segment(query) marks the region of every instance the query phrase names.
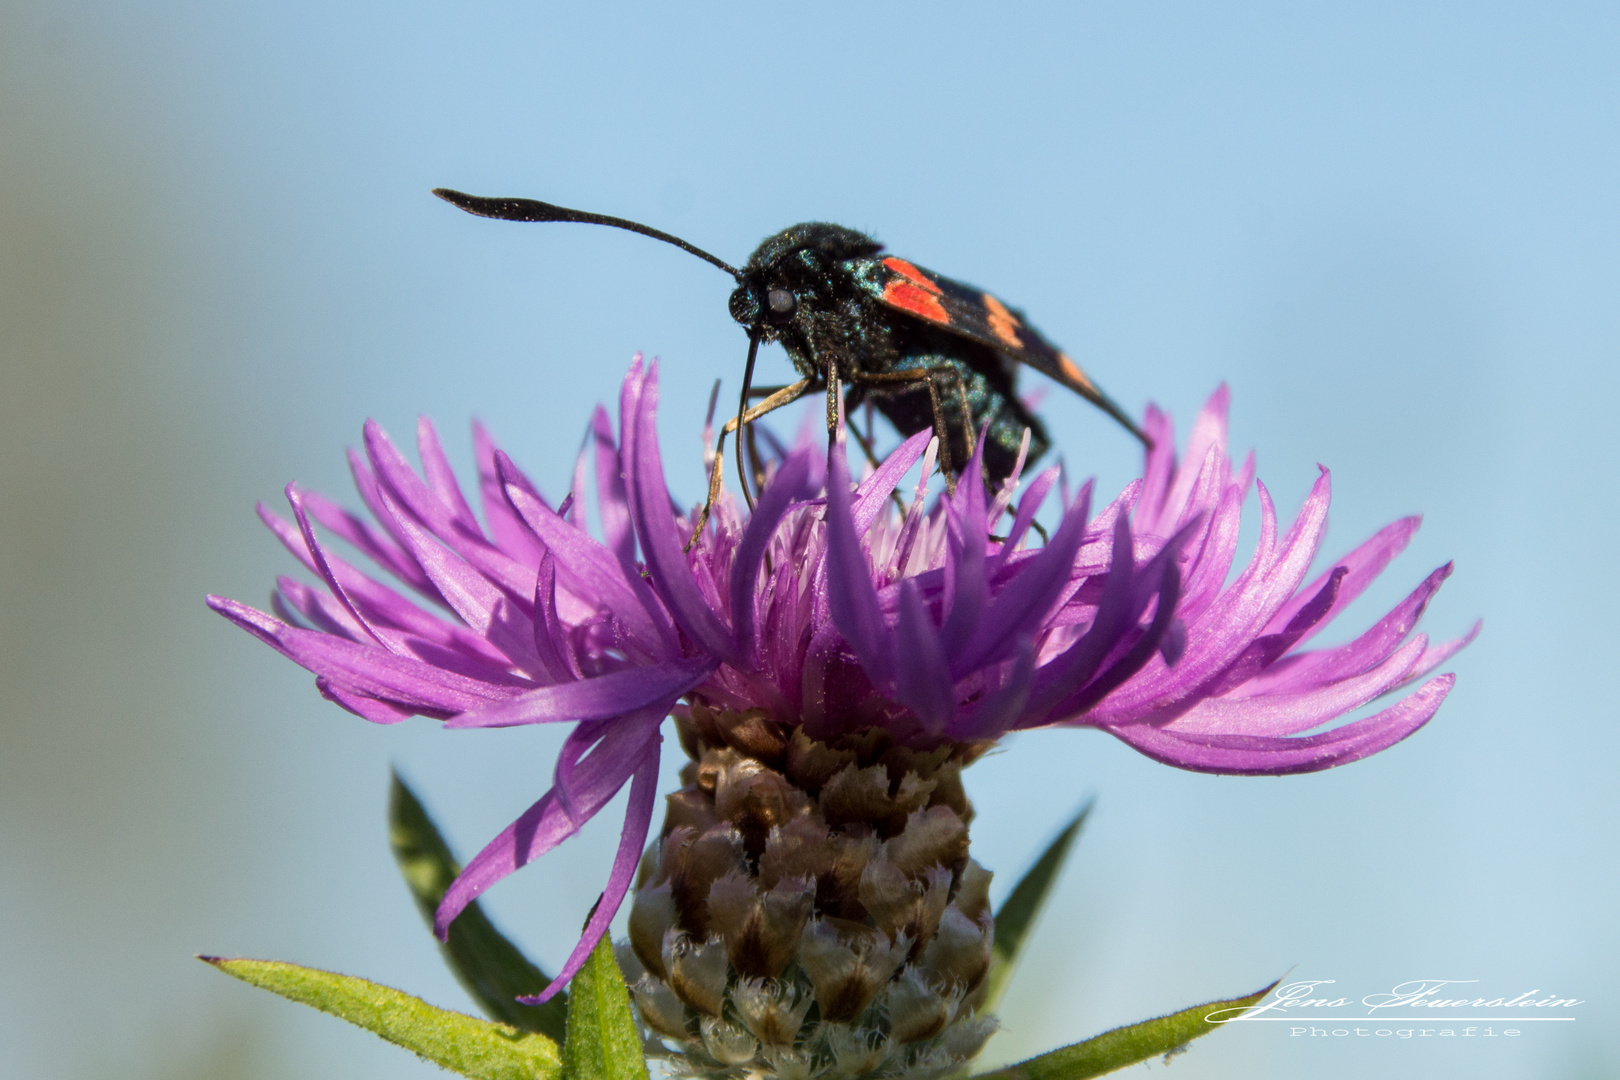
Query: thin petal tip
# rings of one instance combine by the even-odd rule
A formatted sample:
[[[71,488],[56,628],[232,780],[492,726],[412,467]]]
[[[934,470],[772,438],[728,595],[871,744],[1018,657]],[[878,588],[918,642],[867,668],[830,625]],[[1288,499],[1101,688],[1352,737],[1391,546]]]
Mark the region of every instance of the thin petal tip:
[[[515,999],[520,1004],[532,1006],[544,1005],[559,993],[563,987],[562,981],[558,980],[552,982],[547,988],[537,995],[519,997]]]

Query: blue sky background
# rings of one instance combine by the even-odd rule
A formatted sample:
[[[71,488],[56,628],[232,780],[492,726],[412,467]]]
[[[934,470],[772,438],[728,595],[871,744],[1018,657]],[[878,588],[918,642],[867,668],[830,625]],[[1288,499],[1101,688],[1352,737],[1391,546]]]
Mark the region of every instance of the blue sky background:
[[[307,676],[205,611],[208,590],[257,602],[291,564],[250,513],[291,478],[337,495],[348,490],[342,453],[369,415],[405,439],[419,411],[433,416],[461,464],[474,414],[553,492],[561,489],[591,404],[610,400],[634,350],[664,358],[666,451],[680,495],[700,496],[696,431],[711,380],[739,377],[745,339],[724,312],[728,281],[677,250],[607,230],[478,222],[427,196],[431,186],[536,197],[648,221],[737,262],[768,232],[819,218],[873,230],[898,253],[1016,302],[1132,411],[1154,399],[1186,423],[1221,380],[1233,387],[1233,435],[1291,516],[1321,462],[1335,470],[1328,560],[1400,514],[1423,512],[1424,531],[1335,632],[1347,638],[1448,558],[1458,569],[1425,618],[1430,633],[1452,637],[1483,615],[1484,636],[1453,663],[1459,687],[1430,727],[1389,753],[1328,774],[1280,780],[1210,778],[1159,767],[1096,732],[1029,733],[971,771],[976,851],[1005,889],[1081,800],[1099,800],[985,1060],[1004,1061],[1281,976],[1333,980],[1355,998],[1412,978],[1476,979],[1491,995],[1536,989],[1587,1000],[1574,1024],[1532,1024],[1517,1041],[1291,1040],[1283,1024],[1219,1032],[1173,1064],[1177,1077],[1595,1077],[1615,1067],[1615,711],[1605,672],[1615,653],[1613,422],[1620,343],[1620,17],[1611,5],[886,5],[215,4],[0,0],[0,845],[0,1076],[438,1076],[369,1036],[225,980],[189,958],[194,951],[282,958],[368,976],[467,1009],[393,873],[382,824],[388,766],[403,770],[468,855],[545,788],[556,733],[438,733],[428,721],[375,729],[319,700]],[[611,811],[580,839],[490,894],[492,914],[549,967],[561,962],[609,859]],[[1054,392],[1043,409],[1071,470],[1116,491],[1139,467],[1131,442],[1086,405]]]

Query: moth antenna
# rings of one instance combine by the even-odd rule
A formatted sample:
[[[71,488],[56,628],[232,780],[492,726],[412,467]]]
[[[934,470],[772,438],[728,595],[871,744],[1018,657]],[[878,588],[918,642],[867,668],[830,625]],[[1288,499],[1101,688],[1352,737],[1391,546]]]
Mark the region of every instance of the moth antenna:
[[[572,222],[605,225],[630,231],[674,245],[718,267],[740,281],[741,272],[721,259],[671,234],[627,219],[570,209],[531,199],[480,197],[445,188],[434,188],[431,193],[473,215],[496,219],[523,222]]]

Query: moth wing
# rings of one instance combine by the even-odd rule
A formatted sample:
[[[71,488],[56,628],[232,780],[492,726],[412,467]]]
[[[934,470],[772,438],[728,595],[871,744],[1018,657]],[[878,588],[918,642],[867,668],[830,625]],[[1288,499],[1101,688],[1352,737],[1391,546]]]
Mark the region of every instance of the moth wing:
[[[994,295],[923,269],[895,256],[853,260],[851,270],[863,289],[891,309],[936,325],[951,333],[989,347],[1039,371],[1100,407],[1148,445],[1152,445],[1131,418],[1101,391],[1077,364],[1027,323],[1021,310],[1009,307]]]

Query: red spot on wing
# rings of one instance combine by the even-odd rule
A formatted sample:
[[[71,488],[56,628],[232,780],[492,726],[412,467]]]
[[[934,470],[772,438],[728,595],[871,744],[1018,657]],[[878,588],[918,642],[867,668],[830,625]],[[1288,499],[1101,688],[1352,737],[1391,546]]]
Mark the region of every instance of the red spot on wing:
[[[890,256],[883,260],[884,265],[927,292],[936,296],[941,295],[942,291],[925,273],[912,264],[902,259]]]
[[[1087,375],[1064,353],[1059,353],[1057,358],[1060,369],[1073,383],[1087,391],[1097,393],[1093,384]]]
[[[1001,342],[1013,349],[1023,349],[1023,343],[1016,332],[1019,325],[1017,318],[996,298],[989,294],[984,294],[983,303],[986,310],[988,323],[992,331]]]
[[[892,306],[931,321],[947,325],[951,321],[937,295],[907,281],[896,280],[890,282],[884,287],[883,300]]]

